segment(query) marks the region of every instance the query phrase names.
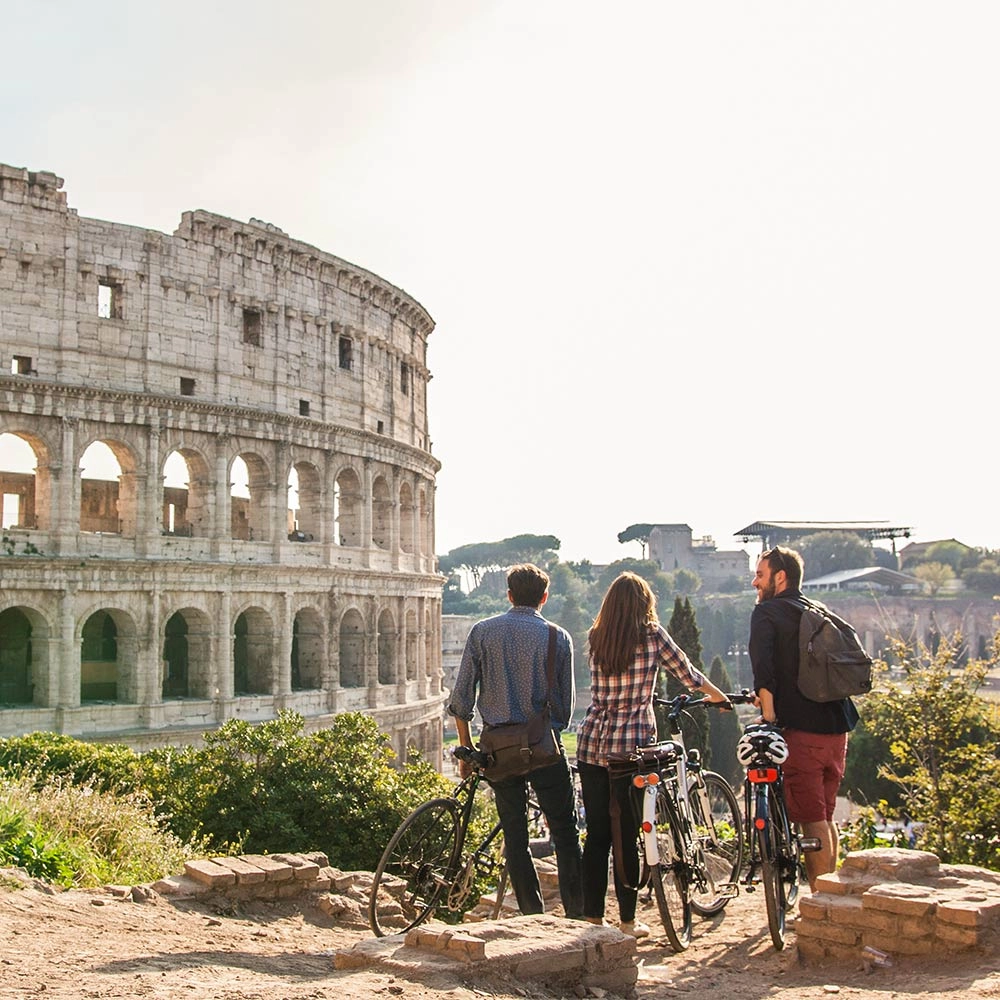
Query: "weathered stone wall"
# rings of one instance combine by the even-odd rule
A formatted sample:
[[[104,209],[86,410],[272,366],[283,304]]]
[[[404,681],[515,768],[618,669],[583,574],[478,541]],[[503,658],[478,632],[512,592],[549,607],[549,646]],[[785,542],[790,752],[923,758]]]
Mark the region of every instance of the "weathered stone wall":
[[[417,300],[373,274],[254,220],[244,224],[202,211],[186,212],[173,236],[76,215],[54,174],[0,165],[0,429],[30,444],[37,462],[31,485],[17,479],[23,517],[5,532],[0,587],[0,736],[46,728],[83,736],[120,738],[137,745],[193,739],[231,717],[266,719],[285,706],[304,713],[314,727],[335,712],[360,709],[374,713],[401,752],[410,743],[440,758],[442,703],[440,613],[441,580],[434,556],[434,488],[439,462],[431,455],[427,416],[426,342],[434,323]],[[112,698],[81,698],[81,662],[108,662],[108,654],[87,653],[97,629],[113,655]],[[81,457],[98,440],[113,452],[121,474],[109,484],[81,477]],[[187,471],[185,487],[163,485],[168,461],[180,456]],[[249,498],[233,495],[237,458],[247,465]]]
[[[796,931],[798,952],[808,959],[859,960],[865,948],[896,956],[945,955],[996,945],[1000,924],[1000,873],[963,865],[941,865],[937,857],[927,852],[896,849],[877,849],[849,854],[837,872],[818,877],[816,893],[801,897]]]

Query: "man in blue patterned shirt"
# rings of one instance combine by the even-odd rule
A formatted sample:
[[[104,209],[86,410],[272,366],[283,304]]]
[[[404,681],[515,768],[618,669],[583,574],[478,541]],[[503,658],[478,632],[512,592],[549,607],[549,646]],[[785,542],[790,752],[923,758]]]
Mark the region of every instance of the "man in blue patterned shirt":
[[[549,575],[531,563],[515,566],[507,573],[508,597],[512,606],[506,613],[477,622],[469,634],[448,710],[455,717],[460,745],[473,746],[469,724],[477,707],[485,725],[522,723],[543,710],[547,697],[547,663],[549,624],[540,611],[548,596]],[[529,781],[546,819],[556,854],[561,899],[567,918],[582,917],[581,858],[571,773],[565,755],[561,760],[523,776],[491,783],[503,832],[510,880],[522,914],[542,913],[544,908],[538,877],[531,857],[527,821],[527,786]],[[551,695],[551,721],[557,736],[570,723],[575,697],[572,638],[563,628],[557,628],[554,680]],[[460,761],[461,777],[469,775],[472,766]]]

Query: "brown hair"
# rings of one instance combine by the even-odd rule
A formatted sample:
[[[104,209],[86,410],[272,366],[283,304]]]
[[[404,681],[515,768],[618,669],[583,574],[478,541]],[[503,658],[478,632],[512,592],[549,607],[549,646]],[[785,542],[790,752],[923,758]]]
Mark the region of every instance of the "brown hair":
[[[785,572],[788,585],[790,589],[799,589],[803,578],[804,564],[802,557],[796,550],[782,546],[775,546],[770,550],[763,552],[760,558],[767,561],[772,574],[780,570]]]
[[[590,655],[595,666],[606,674],[620,674],[629,669],[635,661],[637,647],[651,625],[658,625],[655,596],[645,579],[631,572],[624,572],[615,579],[606,593],[588,636]]]
[[[532,563],[514,565],[509,571],[507,578],[507,585],[515,606],[539,608],[549,585],[549,577],[545,572]]]

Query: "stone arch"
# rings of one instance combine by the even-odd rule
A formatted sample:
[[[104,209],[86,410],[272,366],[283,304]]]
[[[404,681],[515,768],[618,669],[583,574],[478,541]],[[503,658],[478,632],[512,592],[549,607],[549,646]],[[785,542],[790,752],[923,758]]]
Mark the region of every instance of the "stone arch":
[[[364,623],[361,613],[355,609],[349,609],[342,617],[339,630],[340,685],[344,688],[353,688],[364,687],[366,683],[364,655]]]
[[[407,681],[415,681],[418,677],[418,649],[417,614],[411,609],[406,612],[405,619],[405,674]]]
[[[43,705],[47,703],[48,651],[49,632],[47,622],[35,610],[25,607],[13,606],[0,611],[0,705],[6,706]]]
[[[112,608],[100,608],[92,613],[84,620],[80,630],[80,702],[107,701],[134,704],[137,700],[137,669],[138,637],[134,621],[126,612]]]
[[[164,460],[161,470],[161,481],[163,485],[162,508],[162,531],[166,534],[204,537],[212,534],[210,467],[204,456],[196,450],[184,446],[172,450]]]
[[[274,625],[271,615],[260,607],[249,607],[238,614],[234,622],[233,655],[233,689],[236,696],[271,694],[274,690]]]
[[[346,467],[339,472],[335,482],[334,513],[336,543],[342,546],[360,547],[362,543],[362,490],[360,478],[352,468]]]
[[[409,483],[404,481],[401,485],[399,491],[400,531],[400,550],[406,553],[413,553],[415,549],[414,526],[414,511],[413,490]]]
[[[291,541],[312,541],[321,538],[320,518],[321,514],[321,481],[319,470],[310,462],[296,462],[289,468],[288,483],[288,536]]]
[[[380,684],[388,685],[396,682],[396,659],[397,637],[396,625],[392,612],[385,608],[378,617],[377,634],[378,658],[378,680]]]
[[[424,651],[425,655],[425,676],[428,678],[433,678],[436,660],[434,645],[438,641],[433,628],[433,618],[429,609],[425,614],[425,626],[424,643],[425,647]]]
[[[212,696],[212,656],[211,623],[209,616],[199,609],[188,607],[176,612],[168,618],[164,626],[162,657],[163,666],[162,683],[162,698],[169,699],[190,697],[197,698],[208,698]]]
[[[304,608],[296,613],[293,623],[291,658],[291,682],[292,690],[314,690],[322,687],[325,647],[322,618],[314,608]]]
[[[51,499],[52,481],[50,468],[52,452],[44,438],[35,433],[17,429],[0,432],[0,455],[5,459],[0,469],[0,524],[4,528],[49,529],[52,523]]]
[[[379,475],[374,479],[372,487],[372,541],[375,546],[382,549],[389,549],[391,545],[391,521],[392,503],[390,489],[384,476]]]
[[[266,541],[270,539],[270,528],[267,502],[271,480],[270,468],[261,456],[251,451],[238,453],[230,464],[230,486],[231,538],[247,541]]]
[[[113,534],[131,537],[136,535],[138,511],[137,464],[131,448],[117,439],[95,438],[81,451],[79,460],[80,476],[80,531]]]

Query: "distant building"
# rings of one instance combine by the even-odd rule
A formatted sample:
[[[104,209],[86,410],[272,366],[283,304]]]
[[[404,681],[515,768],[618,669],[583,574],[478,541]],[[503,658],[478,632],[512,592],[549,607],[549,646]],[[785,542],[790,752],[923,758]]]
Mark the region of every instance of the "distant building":
[[[953,538],[916,543],[910,543],[900,550],[899,559],[901,568],[915,565],[926,560],[928,551],[935,546],[944,543],[957,546],[963,551],[963,555],[973,553],[975,549]]]
[[[732,589],[734,581],[748,586],[750,571],[750,559],[746,550],[722,551],[717,549],[713,539],[709,536],[694,540],[691,527],[686,524],[657,524],[652,526],[648,542],[648,558],[659,565],[662,571],[669,573],[679,569],[685,569],[697,574],[702,584],[702,591],[710,592],[721,589]]]
[[[908,574],[877,566],[873,567],[843,570],[804,580],[802,584],[802,591],[857,590],[867,592],[871,591],[895,594],[920,593],[923,585],[919,579]]]

